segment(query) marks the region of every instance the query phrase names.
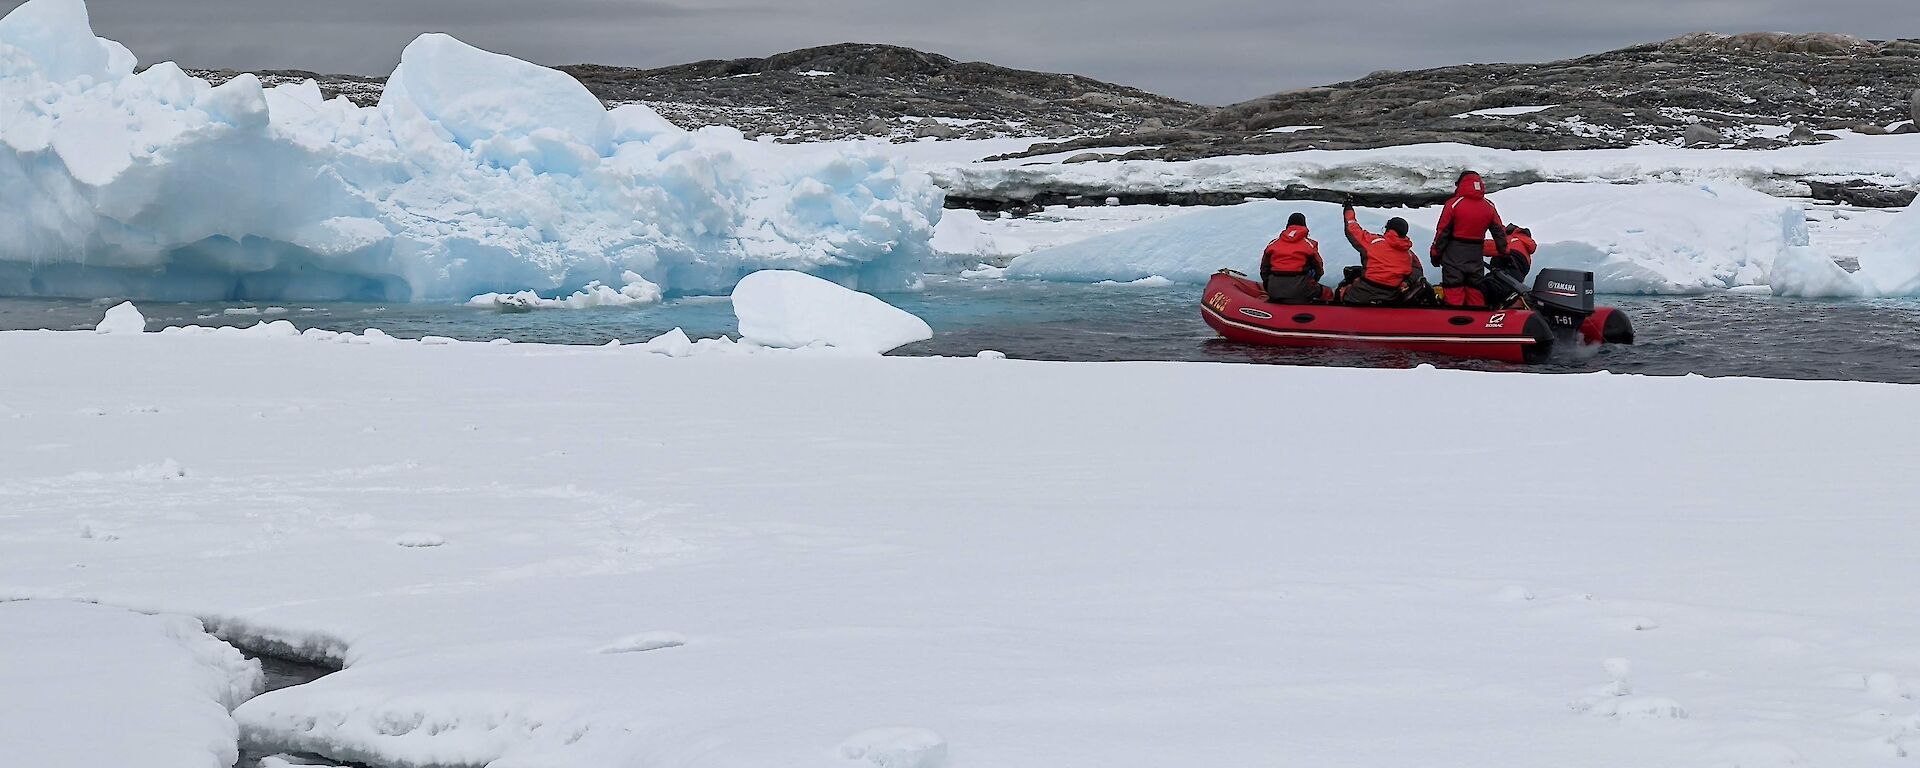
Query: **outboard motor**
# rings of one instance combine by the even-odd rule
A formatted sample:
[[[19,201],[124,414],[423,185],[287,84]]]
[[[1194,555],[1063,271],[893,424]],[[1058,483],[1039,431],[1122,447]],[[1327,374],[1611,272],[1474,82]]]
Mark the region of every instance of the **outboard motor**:
[[[1583,323],[1595,312],[1595,280],[1592,272],[1558,269],[1542,269],[1537,276],[1529,297],[1539,314],[1543,316],[1557,336],[1579,339]]]

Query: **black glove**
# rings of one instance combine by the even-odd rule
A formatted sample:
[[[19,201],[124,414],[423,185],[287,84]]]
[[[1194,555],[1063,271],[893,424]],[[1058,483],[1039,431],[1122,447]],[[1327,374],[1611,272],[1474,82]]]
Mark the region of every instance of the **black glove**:
[[[1343,196],[1342,203],[1343,210],[1351,210],[1355,207],[1354,202],[1354,196],[1350,193],[1348,193]]]

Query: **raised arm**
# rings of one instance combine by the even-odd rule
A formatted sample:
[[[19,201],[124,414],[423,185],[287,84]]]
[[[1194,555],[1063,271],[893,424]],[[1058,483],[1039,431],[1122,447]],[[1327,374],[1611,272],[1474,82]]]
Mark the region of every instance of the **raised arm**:
[[[1363,265],[1367,252],[1366,243],[1374,237],[1358,223],[1355,211],[1351,206],[1345,206],[1344,211],[1345,231],[1348,242],[1362,257]]]

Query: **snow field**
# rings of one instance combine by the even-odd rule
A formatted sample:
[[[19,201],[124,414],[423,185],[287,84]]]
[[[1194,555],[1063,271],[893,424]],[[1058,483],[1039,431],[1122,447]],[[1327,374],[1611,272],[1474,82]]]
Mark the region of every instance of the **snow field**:
[[[94,598],[129,607],[204,616],[225,636],[266,639],[347,663],[343,672],[247,701],[234,714],[250,742],[380,765],[961,766],[1033,767],[1234,764],[1265,754],[1326,766],[1897,765],[1920,744],[1915,604],[1908,510],[1916,452],[1904,421],[1920,389],[1872,384],[1167,364],[1077,364],[792,354],[671,357],[611,347],[311,343],[227,334],[112,334],[0,333],[0,356],[63,361],[13,373],[0,472],[0,596]],[[1485,402],[1556,430],[1499,430],[1489,440],[1420,439],[1457,402]],[[1305,406],[1287,411],[1288,452],[1266,450],[1273,392]],[[186,472],[169,480],[126,471],[170,458]],[[66,684],[105,691],[117,678],[89,671]],[[444,539],[437,548],[395,546],[418,531]],[[981,391],[1018,393],[975,407]]]

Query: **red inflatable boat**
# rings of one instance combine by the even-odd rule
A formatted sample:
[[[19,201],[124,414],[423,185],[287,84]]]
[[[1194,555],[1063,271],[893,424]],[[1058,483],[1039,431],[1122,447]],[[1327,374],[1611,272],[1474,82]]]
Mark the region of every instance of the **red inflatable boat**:
[[[1204,292],[1201,310],[1204,320],[1225,339],[1246,343],[1283,346],[1381,348],[1519,363],[1540,362],[1550,356],[1557,343],[1632,343],[1634,333],[1626,316],[1610,307],[1593,307],[1592,274],[1545,269],[1530,294],[1531,309],[1486,310],[1443,308],[1388,308],[1314,304],[1286,305],[1268,303],[1261,285],[1234,271],[1223,270],[1212,277]]]

